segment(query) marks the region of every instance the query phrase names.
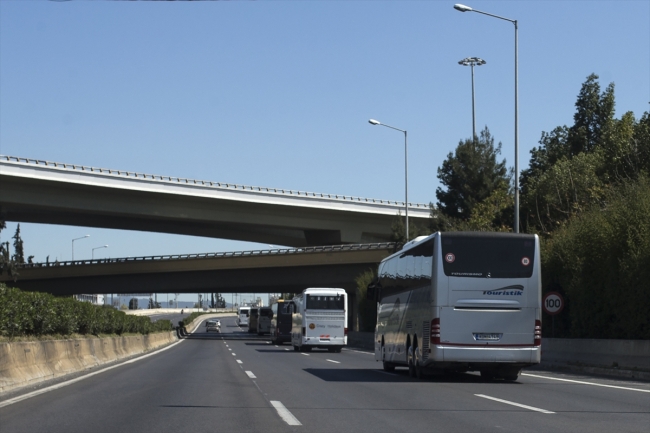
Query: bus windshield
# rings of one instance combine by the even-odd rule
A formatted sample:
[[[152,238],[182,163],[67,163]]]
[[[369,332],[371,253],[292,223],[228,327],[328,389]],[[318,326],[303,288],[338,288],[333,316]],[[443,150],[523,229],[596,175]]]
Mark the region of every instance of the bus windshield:
[[[308,294],[306,297],[306,309],[313,309],[336,310],[344,310],[345,306],[344,295],[314,295]]]
[[[486,234],[443,233],[441,237],[442,243],[443,265],[445,275],[452,277],[499,278],[530,278],[533,274],[535,250],[535,240],[533,235],[521,235],[508,237]]]

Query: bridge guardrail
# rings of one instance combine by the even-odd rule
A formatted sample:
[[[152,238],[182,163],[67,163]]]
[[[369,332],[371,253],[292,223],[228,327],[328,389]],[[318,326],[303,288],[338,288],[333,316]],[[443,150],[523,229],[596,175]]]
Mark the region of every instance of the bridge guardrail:
[[[150,180],[178,184],[189,184],[213,188],[265,193],[283,195],[294,195],[302,197],[354,202],[360,202],[394,206],[404,206],[405,202],[333,194],[319,193],[296,190],[292,190],[219,182],[207,181],[169,176],[157,175],[87,166],[10,156],[0,154],[0,160],[19,164],[43,166],[71,171],[79,171],[108,176],[126,177],[132,179]],[[409,208],[420,209],[429,209],[429,204],[409,203]]]

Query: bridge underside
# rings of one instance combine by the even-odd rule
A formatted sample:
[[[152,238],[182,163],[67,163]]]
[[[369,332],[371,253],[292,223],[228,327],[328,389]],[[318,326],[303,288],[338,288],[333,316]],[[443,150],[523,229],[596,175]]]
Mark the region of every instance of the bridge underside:
[[[47,292],[56,295],[119,293],[185,293],[210,292],[243,293],[297,293],[308,287],[340,287],[349,292],[355,290],[354,278],[369,269],[376,269],[377,264],[394,251],[395,245],[389,243],[374,246],[328,247],[315,251],[309,250],[297,252],[288,250],[263,254],[249,255],[149,260],[137,260],[116,259],[73,264],[66,263],[46,266],[40,265],[20,268],[18,280],[14,281],[6,275],[0,276],[0,281],[23,290]]]
[[[296,199],[302,206],[283,203],[277,204],[202,196],[192,189],[170,192],[163,188],[147,190],[119,188],[109,183],[103,184],[98,181],[112,181],[101,178],[74,182],[66,172],[65,181],[39,178],[42,173],[35,171],[33,177],[17,176],[7,172],[17,167],[7,166],[0,175],[0,218],[9,221],[54,224],[169,233],[264,243],[295,247],[383,242],[390,241],[392,223],[398,213],[387,214],[353,211],[337,203],[331,208],[309,207],[314,201]],[[412,216],[413,220],[426,225],[428,214],[426,210]]]

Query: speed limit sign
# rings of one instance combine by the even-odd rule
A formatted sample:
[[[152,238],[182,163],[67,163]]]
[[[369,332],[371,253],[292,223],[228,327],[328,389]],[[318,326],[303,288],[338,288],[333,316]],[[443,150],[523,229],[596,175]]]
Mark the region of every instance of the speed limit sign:
[[[543,297],[542,304],[544,310],[547,314],[552,315],[557,315],[563,310],[564,306],[564,301],[563,296],[556,292],[549,292]]]

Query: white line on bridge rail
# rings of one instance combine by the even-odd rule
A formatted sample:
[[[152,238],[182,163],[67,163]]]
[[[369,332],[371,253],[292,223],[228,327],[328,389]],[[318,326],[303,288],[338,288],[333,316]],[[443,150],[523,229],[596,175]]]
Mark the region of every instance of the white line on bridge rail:
[[[302,425],[298,419],[279,401],[270,401],[270,402],[276,410],[281,418],[289,425],[297,426]]]
[[[515,406],[530,410],[539,412],[547,414],[554,414],[555,412],[550,411],[538,408],[517,403],[497,398],[485,395],[479,394],[475,394],[475,396],[496,401],[499,402]]]

